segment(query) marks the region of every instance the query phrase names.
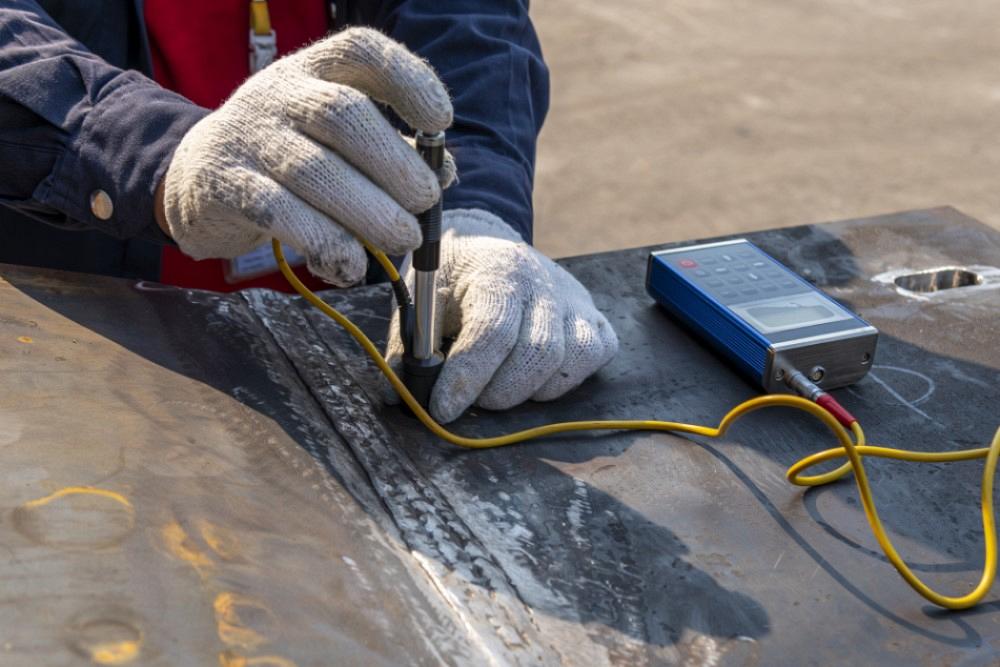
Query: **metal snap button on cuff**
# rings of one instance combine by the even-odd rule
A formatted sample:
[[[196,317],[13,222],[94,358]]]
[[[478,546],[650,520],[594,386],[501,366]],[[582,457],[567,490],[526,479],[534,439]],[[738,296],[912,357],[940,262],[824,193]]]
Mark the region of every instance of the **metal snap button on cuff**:
[[[101,220],[107,220],[111,218],[113,213],[114,207],[113,203],[109,195],[104,190],[96,190],[90,194],[90,204],[91,210],[94,216]]]

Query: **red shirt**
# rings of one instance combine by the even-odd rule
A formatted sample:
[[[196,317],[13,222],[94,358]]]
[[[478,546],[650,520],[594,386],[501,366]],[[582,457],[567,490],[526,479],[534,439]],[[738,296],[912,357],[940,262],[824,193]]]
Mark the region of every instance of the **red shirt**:
[[[155,80],[162,85],[181,94],[202,107],[217,108],[249,75],[249,37],[250,15],[249,0],[145,0],[145,13]],[[227,261],[215,259],[194,261],[172,246],[163,249],[161,265],[161,282],[179,286],[220,291],[232,291],[249,287],[264,287],[292,291],[283,277],[276,273],[236,283],[226,282]],[[278,55],[285,54],[323,36],[328,28],[327,3],[323,0],[272,0],[268,5],[272,28],[275,32]],[[300,267],[296,271],[310,287],[320,287],[324,284]]]

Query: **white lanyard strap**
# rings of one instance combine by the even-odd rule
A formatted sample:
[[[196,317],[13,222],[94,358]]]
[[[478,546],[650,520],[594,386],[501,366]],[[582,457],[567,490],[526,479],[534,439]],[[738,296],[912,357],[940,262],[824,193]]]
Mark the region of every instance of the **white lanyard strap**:
[[[277,53],[275,32],[271,25],[267,0],[250,0],[249,58],[249,67],[251,75],[256,73],[274,61]]]

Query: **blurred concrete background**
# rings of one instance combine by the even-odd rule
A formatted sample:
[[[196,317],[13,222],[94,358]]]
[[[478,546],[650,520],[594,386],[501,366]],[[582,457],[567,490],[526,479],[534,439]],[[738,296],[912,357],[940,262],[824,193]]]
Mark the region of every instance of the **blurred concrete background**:
[[[540,141],[535,196],[537,245],[551,255],[558,256],[947,204],[1000,228],[1000,2],[988,0],[534,0],[532,11],[552,75],[553,103]]]

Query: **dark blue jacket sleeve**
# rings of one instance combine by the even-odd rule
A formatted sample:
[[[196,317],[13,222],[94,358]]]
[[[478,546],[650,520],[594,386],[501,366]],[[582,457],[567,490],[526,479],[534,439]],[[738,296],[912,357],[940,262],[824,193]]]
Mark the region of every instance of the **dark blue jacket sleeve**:
[[[118,69],[87,50],[83,45],[68,36],[33,0],[7,0],[0,5],[0,174],[0,203],[41,220],[68,227],[93,228],[121,238],[160,236],[153,216],[154,194],[177,144],[188,129],[208,112],[185,99],[164,89],[138,72]],[[90,196],[96,190],[106,191],[115,206],[111,220],[100,220],[91,213]]]
[[[481,208],[499,215],[530,242],[532,237],[532,193],[536,143],[549,103],[549,79],[537,37],[528,15],[528,0],[391,0],[338,2],[338,10],[347,12],[338,22],[362,23],[380,29],[430,61],[452,93],[456,120],[449,133],[449,146],[456,160],[460,180],[445,193],[445,208]]]

